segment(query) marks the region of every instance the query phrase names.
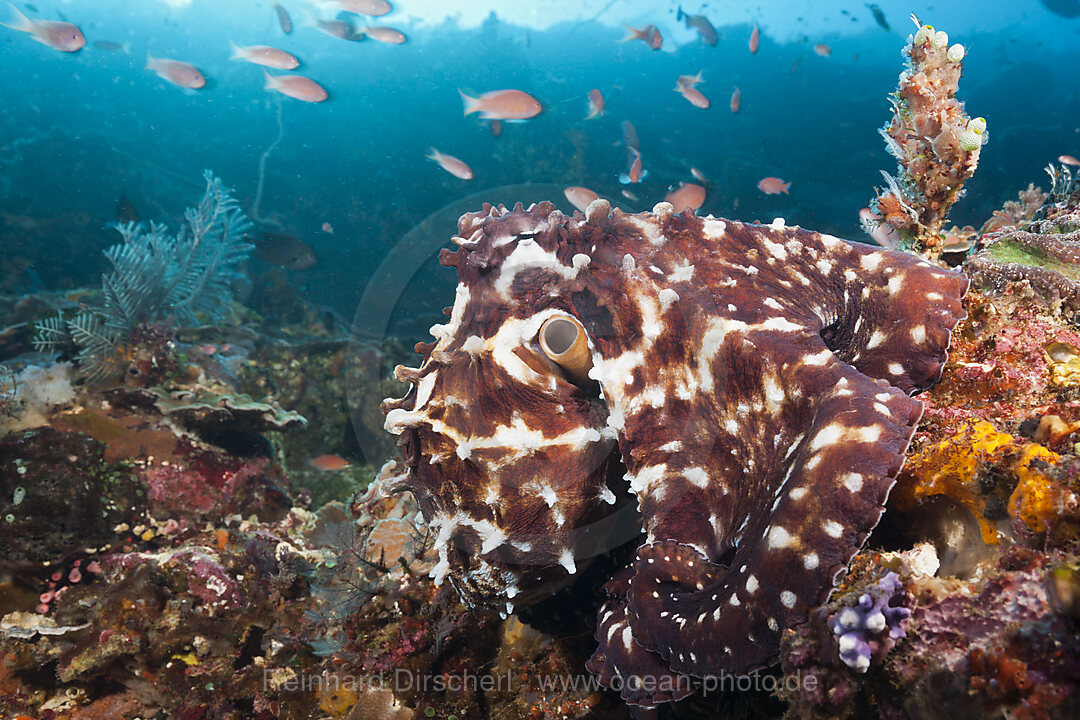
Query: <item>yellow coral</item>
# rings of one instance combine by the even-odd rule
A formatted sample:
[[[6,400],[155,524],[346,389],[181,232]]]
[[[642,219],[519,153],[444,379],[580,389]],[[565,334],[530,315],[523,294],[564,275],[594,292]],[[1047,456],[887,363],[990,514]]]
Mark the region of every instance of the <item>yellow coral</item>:
[[[1013,465],[1019,481],[1009,500],[1009,510],[1012,515],[1023,522],[1030,529],[1036,531],[1045,530],[1065,509],[1063,505],[1070,493],[1047,477],[1046,472],[1040,472],[1038,467],[1056,463],[1061,457],[1039,445],[1032,444],[1028,446],[1020,457]]]
[[[1007,507],[1011,516],[1033,531],[1043,531],[1065,510],[1067,490],[1047,476],[1043,469],[1058,462],[1060,456],[1040,445],[1000,432],[989,422],[977,421],[963,424],[954,436],[924,449],[910,458],[904,469],[897,490],[897,503],[901,510],[911,510],[924,498],[942,495],[950,498],[971,511],[978,521],[983,541],[992,545],[999,542],[999,531],[986,516],[987,501],[995,493],[980,486],[981,469],[992,468],[1002,475],[1016,478],[1017,484],[1009,497]]]
[[[998,532],[985,518],[986,497],[980,490],[976,475],[980,466],[996,459],[1002,449],[1012,445],[1013,436],[999,432],[987,421],[964,424],[953,437],[925,449],[908,460],[903,473],[903,481],[898,487],[898,501],[902,509],[912,509],[918,501],[931,496],[944,495],[951,498],[971,511],[978,520],[983,540],[988,544],[997,544]]]

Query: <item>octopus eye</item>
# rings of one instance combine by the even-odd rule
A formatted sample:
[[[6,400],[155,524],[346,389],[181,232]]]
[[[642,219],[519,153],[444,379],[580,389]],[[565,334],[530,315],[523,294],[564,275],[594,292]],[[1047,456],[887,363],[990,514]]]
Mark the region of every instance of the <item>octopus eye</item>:
[[[576,383],[588,383],[588,371],[592,368],[592,359],[586,331],[576,318],[561,315],[549,318],[542,326],[539,335],[539,344],[544,354],[557,365]]]
[[[519,240],[536,238],[537,232],[523,232],[518,235]]]

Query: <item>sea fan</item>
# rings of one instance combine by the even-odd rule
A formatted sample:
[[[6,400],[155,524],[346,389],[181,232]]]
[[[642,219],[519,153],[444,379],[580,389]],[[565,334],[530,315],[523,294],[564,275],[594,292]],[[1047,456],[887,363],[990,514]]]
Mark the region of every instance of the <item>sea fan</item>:
[[[185,211],[186,225],[173,237],[165,225],[151,222],[148,230],[134,223],[115,225],[125,241],[104,251],[114,270],[103,276],[104,307],[85,312],[68,321],[61,316],[38,322],[35,346],[43,352],[52,352],[73,345],[78,349],[77,361],[91,382],[112,380],[123,368],[121,347],[139,325],[164,322],[179,326],[194,324],[203,316],[209,322],[221,321],[231,299],[231,282],[236,274],[236,266],[245,260],[254,247],[242,240],[251,224],[227,189],[210,171],[205,171],[206,190],[198,206]]]

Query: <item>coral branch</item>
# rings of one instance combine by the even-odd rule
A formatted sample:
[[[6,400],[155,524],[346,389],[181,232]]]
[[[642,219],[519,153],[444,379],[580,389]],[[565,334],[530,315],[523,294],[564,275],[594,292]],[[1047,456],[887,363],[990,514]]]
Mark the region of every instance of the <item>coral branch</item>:
[[[986,122],[981,118],[970,119],[955,96],[966,50],[959,44],[949,46],[947,34],[921,24],[912,16],[919,28],[903,51],[909,57],[908,68],[901,74],[897,90],[892,100],[893,118],[880,131],[890,152],[899,162],[899,180],[884,173],[888,187],[879,191],[870,208],[880,223],[886,223],[898,231],[902,247],[934,257],[941,251],[941,231],[950,208],[963,193],[963,184],[975,171],[982,144],[986,138]]]

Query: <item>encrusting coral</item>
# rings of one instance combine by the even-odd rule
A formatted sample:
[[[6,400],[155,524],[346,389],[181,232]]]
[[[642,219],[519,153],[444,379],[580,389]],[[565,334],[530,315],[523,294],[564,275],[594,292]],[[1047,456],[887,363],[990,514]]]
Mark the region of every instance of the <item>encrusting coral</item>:
[[[964,182],[974,174],[986,135],[986,121],[981,118],[970,119],[956,95],[966,49],[960,43],[950,46],[947,33],[922,24],[912,15],[918,29],[903,51],[909,59],[908,67],[900,76],[899,85],[892,99],[893,117],[880,131],[890,152],[900,164],[897,179],[883,172],[887,185],[870,204],[872,218],[866,221],[868,233],[884,222],[897,232],[901,248],[936,257],[942,250],[942,230],[950,208],[962,194]]]
[[[1028,219],[1022,219],[1013,225],[1004,225],[997,230],[984,235],[981,249],[965,263],[964,268],[974,283],[998,292],[1010,284],[1024,284],[1034,293],[1072,313],[1080,312],[1080,183],[1067,166],[1051,166],[1046,169],[1052,181],[1051,192]]]

